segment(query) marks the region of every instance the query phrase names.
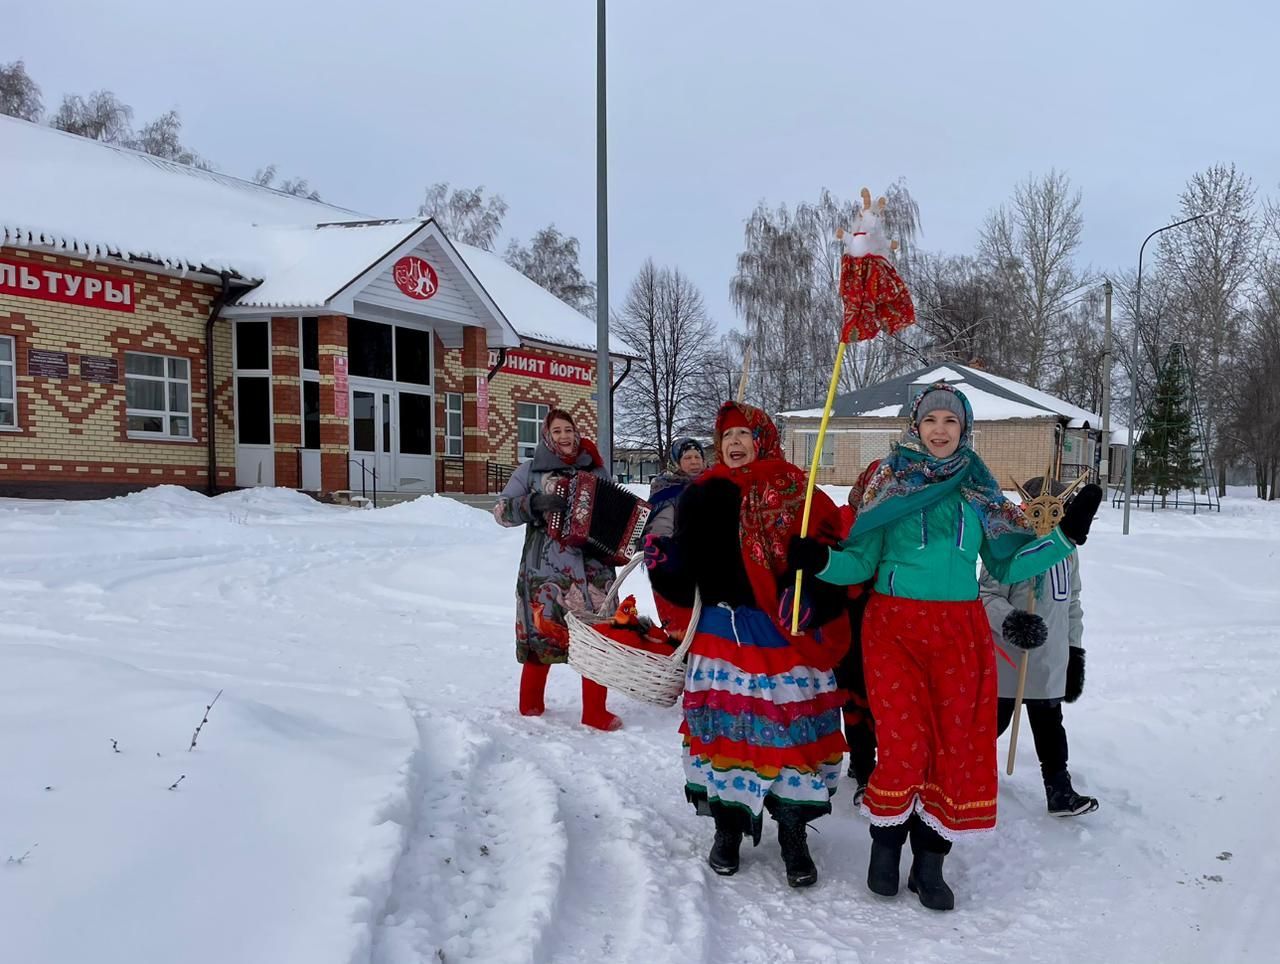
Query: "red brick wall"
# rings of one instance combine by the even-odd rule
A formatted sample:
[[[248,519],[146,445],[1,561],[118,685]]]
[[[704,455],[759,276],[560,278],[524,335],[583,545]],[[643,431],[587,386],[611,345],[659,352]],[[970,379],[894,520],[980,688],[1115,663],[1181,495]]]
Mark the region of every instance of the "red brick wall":
[[[147,484],[172,483],[203,489],[207,484],[208,393],[204,363],[204,325],[218,286],[127,267],[5,247],[0,255],[41,268],[69,268],[109,278],[118,285],[132,284],[134,313],[0,293],[0,334],[15,338],[18,415],[18,432],[0,431],[0,487],[20,495],[26,484],[42,483],[42,493],[50,486],[140,487]],[[127,436],[125,356],[127,349],[187,359],[190,367],[191,440],[138,439]],[[217,485],[225,487],[234,484],[234,440],[232,435],[229,337],[226,333],[227,352],[215,351],[218,462]],[[68,353],[70,373],[64,378],[32,375],[27,364],[29,348]],[[81,379],[79,364],[82,356],[111,357],[119,369],[118,381],[108,384]]]
[[[272,405],[274,450],[274,479],[277,486],[297,488],[301,485],[298,450],[302,445],[302,408],[299,334],[300,322],[297,317],[278,317],[271,320],[270,331],[272,359]]]
[[[318,321],[320,396],[321,489],[326,492],[350,489],[348,468],[349,416],[337,414],[335,386],[335,358],[347,358],[347,317],[339,316],[321,316]]]

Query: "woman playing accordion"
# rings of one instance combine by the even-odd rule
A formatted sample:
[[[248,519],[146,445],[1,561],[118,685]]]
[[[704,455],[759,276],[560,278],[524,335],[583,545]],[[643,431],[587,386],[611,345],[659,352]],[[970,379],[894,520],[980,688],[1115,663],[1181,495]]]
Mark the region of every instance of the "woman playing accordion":
[[[522,668],[518,709],[524,715],[532,716],[544,713],[544,692],[550,665],[567,662],[568,636],[564,615],[567,609],[599,608],[615,576],[609,564],[552,538],[547,529],[548,517],[563,513],[569,507],[565,497],[554,493],[558,481],[584,472],[608,480],[598,451],[591,441],[580,436],[570,413],[554,408],[546,416],[542,438],[532,459],[517,467],[494,509],[495,520],[505,527],[526,526],[526,534],[517,580],[516,657]],[[607,688],[582,678],[582,724],[602,730],[621,728],[621,720],[606,709]]]

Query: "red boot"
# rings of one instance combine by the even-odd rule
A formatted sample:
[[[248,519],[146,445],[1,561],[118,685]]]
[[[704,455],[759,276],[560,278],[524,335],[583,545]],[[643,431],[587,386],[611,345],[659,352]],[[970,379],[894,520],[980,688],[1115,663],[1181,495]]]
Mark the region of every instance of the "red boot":
[[[519,695],[519,711],[523,716],[539,716],[545,712],[544,693],[550,665],[538,663],[531,656],[522,666]]]
[[[621,719],[606,709],[607,688],[583,676],[582,682],[582,695],[583,709],[581,722],[587,726],[606,731],[619,730],[623,725]]]

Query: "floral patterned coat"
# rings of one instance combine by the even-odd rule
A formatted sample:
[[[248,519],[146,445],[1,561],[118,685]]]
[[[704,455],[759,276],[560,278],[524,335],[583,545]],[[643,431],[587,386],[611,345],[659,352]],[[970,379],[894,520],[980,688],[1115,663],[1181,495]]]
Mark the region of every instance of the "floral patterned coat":
[[[566,609],[598,609],[615,577],[613,567],[574,548],[563,546],[548,536],[544,518],[529,507],[531,495],[545,491],[558,478],[586,470],[607,479],[604,468],[592,468],[591,456],[580,452],[576,465],[570,466],[540,443],[534,458],[521,464],[513,474],[494,509],[495,520],[504,527],[526,526],[526,534],[516,582],[516,658],[522,664],[531,659],[544,665],[567,662],[568,635],[564,615]]]

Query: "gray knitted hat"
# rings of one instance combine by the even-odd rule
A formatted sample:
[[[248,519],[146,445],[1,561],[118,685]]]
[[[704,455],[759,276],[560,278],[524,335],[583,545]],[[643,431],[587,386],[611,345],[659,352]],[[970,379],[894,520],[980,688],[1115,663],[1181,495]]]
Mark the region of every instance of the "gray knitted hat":
[[[927,414],[933,411],[944,410],[956,415],[962,427],[965,428],[966,416],[964,404],[954,392],[940,389],[935,389],[925,393],[920,400],[916,410],[917,426]]]

